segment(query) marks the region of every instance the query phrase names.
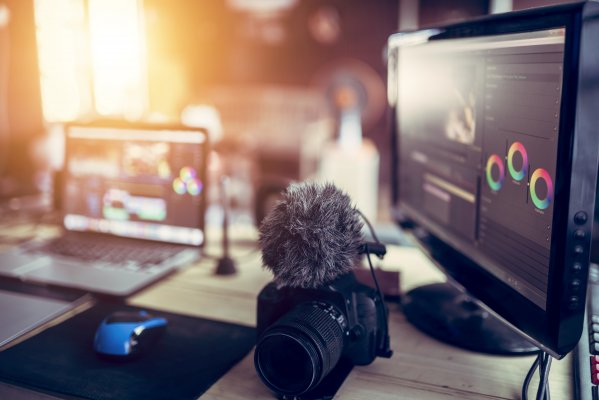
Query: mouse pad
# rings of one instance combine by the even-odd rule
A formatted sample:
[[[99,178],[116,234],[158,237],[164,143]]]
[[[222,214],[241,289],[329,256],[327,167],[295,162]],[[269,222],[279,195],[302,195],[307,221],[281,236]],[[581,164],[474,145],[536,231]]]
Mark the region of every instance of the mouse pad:
[[[168,322],[167,330],[154,346],[138,358],[128,361],[112,361],[99,358],[93,350],[93,340],[96,328],[107,315],[115,311],[141,309],[134,307],[112,304],[98,304],[90,309],[19,344],[0,353],[0,380],[52,393],[98,400],[119,399],[195,399],[203,393],[251,350],[255,343],[255,329],[238,325],[144,309],[154,315],[166,318]]]

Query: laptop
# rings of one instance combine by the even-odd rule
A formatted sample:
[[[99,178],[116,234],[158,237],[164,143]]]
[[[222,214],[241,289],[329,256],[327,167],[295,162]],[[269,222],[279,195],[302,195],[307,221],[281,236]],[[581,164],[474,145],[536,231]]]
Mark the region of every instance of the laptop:
[[[176,128],[136,125],[71,125],[67,127],[61,202],[63,232],[59,237],[45,241],[28,243],[0,254],[0,275],[38,283],[74,288],[96,293],[118,296],[127,296],[156,281],[177,269],[198,259],[204,240],[204,222],[208,141],[207,132],[201,129]]]

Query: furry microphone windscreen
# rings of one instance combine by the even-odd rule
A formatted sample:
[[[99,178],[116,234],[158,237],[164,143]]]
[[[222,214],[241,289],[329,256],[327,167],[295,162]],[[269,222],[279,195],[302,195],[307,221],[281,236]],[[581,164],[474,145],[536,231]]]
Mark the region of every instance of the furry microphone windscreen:
[[[273,272],[275,284],[279,287],[317,288],[329,283],[338,277],[352,270],[359,258],[359,247],[364,241],[362,230],[363,225],[358,212],[352,204],[350,198],[332,184],[320,184],[311,182],[290,185],[283,194],[283,198],[263,221],[260,227],[260,243],[262,250],[262,260],[265,266]]]

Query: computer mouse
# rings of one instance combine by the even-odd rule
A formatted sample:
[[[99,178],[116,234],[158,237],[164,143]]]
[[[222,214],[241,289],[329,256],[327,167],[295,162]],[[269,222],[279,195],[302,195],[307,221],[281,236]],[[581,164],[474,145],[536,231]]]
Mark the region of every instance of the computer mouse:
[[[125,359],[140,355],[151,348],[164,332],[166,330],[167,320],[160,317],[155,317],[144,311],[135,312],[133,311],[119,311],[108,316],[102,321],[97,329],[94,340],[94,349],[98,355],[105,356],[112,358],[120,358]]]

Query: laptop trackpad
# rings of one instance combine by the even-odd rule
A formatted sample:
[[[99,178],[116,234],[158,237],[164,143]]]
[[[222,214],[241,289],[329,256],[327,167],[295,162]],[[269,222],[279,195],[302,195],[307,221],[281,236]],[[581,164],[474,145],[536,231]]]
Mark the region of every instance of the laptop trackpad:
[[[44,255],[24,254],[16,252],[10,251],[0,254],[0,271],[11,276],[17,276],[26,274],[39,268],[42,268],[51,264],[52,262],[52,258]]]
[[[88,265],[83,266],[76,262],[53,259],[50,264],[43,268],[33,270],[25,275],[25,280],[37,281],[92,291],[97,291],[101,289],[104,292],[116,295],[122,295],[122,292],[130,290],[132,286],[142,278],[141,274],[136,274],[121,270],[109,270],[93,268]]]

